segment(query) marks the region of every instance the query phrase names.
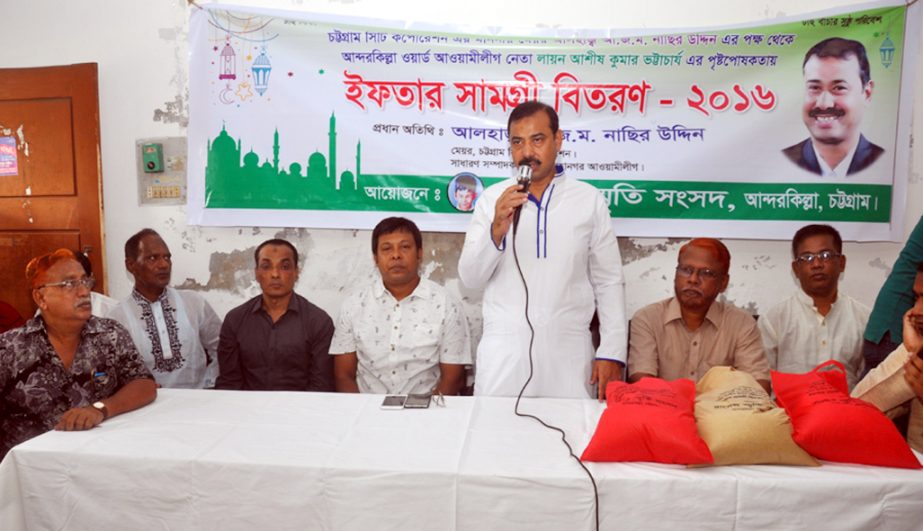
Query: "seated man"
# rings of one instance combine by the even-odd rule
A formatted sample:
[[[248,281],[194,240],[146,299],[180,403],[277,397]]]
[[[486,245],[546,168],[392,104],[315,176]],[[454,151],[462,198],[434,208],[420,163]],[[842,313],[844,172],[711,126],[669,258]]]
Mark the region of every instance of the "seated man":
[[[469,329],[462,307],[444,288],[418,275],[423,252],[421,233],[413,222],[404,218],[393,217],[382,220],[375,228],[372,235],[373,257],[382,279],[351,295],[343,304],[330,351],[335,355],[334,366],[337,391],[388,394],[427,393],[433,391],[446,395],[457,395],[465,382],[465,364],[471,364]]]
[[[125,245],[125,265],[136,281],[131,295],[110,312],[109,317],[117,320],[128,329],[145,363],[154,375],[158,384],[164,387],[183,388],[213,388],[218,374],[217,349],[222,321],[203,297],[192,291],[175,289],[169,286],[172,269],[171,252],[157,232],[148,228],[140,231],[128,239]]]
[[[807,225],[796,232],[792,242],[793,261],[791,267],[801,286],[791,297],[772,308],[758,320],[758,324],[770,367],[778,371],[792,373],[808,372],[821,363],[831,359],[839,361],[845,366],[850,390],[854,387],[862,372],[862,337],[870,312],[868,307],[838,291],[838,281],[846,266],[846,258],[842,253],[842,240],[837,230],[829,225]]]
[[[690,241],[680,249],[674,280],[674,297],[649,305],[637,311],[631,321],[628,364],[629,382],[635,382],[646,376],[654,376],[669,380],[684,378],[696,381],[714,366],[730,366],[752,374],[768,392],[770,387],[769,368],[755,321],[751,315],[729,304],[716,301],[717,296],[727,288],[729,277],[730,253],[720,241],[709,238],[698,238]]]
[[[108,315],[118,304],[118,300],[96,291],[90,291],[93,316],[101,317],[108,317]],[[93,277],[92,265],[88,255],[83,251],[77,250],[73,252],[76,259],[83,267],[87,276]]]
[[[904,314],[913,306],[912,289],[916,274],[916,267],[923,259],[923,216],[921,216],[895,261],[875,300],[864,335],[863,347],[864,369],[866,373],[875,367],[900,345]]]
[[[918,266],[913,288],[914,304],[904,315],[902,344],[880,364],[863,378],[852,392],[853,396],[871,403],[893,418],[903,414],[909,407],[910,416],[907,434],[908,443],[916,451],[923,452],[923,386],[923,358],[920,357],[923,352],[923,261]]]
[[[90,288],[94,284],[70,250],[60,249],[54,252],[34,259],[26,267],[26,276],[32,288],[32,298],[42,312],[21,327],[0,336],[0,459],[14,446],[51,429],[70,431],[90,429],[111,417],[146,405],[156,398],[156,384],[141,360],[128,332],[115,321],[91,316]]]
[[[218,349],[219,375],[216,385],[218,389],[254,390],[334,391],[332,361],[328,353],[334,329],[332,321],[326,312],[293,291],[298,278],[298,253],[290,242],[280,239],[271,239],[260,244],[254,254],[256,263],[255,276],[262,290],[261,294],[228,312],[221,329]]]

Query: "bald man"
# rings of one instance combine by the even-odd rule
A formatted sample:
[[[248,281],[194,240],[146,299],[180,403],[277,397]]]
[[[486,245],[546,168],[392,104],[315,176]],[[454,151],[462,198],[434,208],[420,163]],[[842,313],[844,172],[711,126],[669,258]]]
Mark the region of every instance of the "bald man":
[[[631,320],[628,366],[629,382],[635,382],[646,376],[654,376],[669,380],[687,378],[696,381],[714,366],[730,366],[752,374],[768,392],[770,388],[769,367],[755,319],[749,314],[727,303],[716,301],[718,295],[726,290],[729,280],[730,253],[719,240],[708,238],[696,238],[680,248],[674,279],[675,296],[640,309]]]

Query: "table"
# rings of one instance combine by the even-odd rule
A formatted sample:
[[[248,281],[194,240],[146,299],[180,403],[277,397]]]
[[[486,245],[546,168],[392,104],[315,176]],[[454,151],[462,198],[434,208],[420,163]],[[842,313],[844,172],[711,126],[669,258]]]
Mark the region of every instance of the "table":
[[[209,391],[160,389],[156,402],[144,408],[112,419],[87,432],[50,432],[14,448],[0,466],[0,529],[66,529],[70,530],[161,529],[498,530],[589,530],[593,528],[593,494],[587,476],[567,454],[559,435],[512,413],[514,399],[482,397],[448,397],[445,409],[381,411],[381,396],[310,393]],[[920,529],[923,525],[923,471],[829,464],[819,468],[767,466],[693,468],[646,463],[589,463],[600,489],[601,529]],[[521,408],[563,428],[578,455],[588,442],[604,406],[593,400],[524,399]]]

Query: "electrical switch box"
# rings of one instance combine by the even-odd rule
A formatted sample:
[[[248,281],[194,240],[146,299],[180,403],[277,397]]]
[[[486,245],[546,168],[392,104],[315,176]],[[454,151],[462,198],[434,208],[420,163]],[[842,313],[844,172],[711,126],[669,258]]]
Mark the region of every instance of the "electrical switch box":
[[[163,160],[163,145],[159,143],[148,143],[142,145],[142,160],[145,173],[160,173],[164,171]]]
[[[138,201],[140,205],[185,205],[187,188],[186,177],[187,144],[185,137],[140,138],[135,141],[137,177],[138,181]]]

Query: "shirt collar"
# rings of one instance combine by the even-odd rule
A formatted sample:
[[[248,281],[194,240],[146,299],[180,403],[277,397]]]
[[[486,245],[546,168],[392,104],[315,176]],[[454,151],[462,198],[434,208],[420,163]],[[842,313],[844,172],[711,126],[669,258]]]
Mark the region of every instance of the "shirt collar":
[[[42,333],[47,336],[47,330],[43,315],[40,314],[27,321],[23,328],[26,334]],[[104,331],[101,320],[95,316],[91,316],[84,325],[81,331],[81,335],[94,334]]]
[[[820,168],[822,177],[846,177],[853,158],[858,146],[858,141],[851,149],[835,169],[830,167],[817,150],[812,139],[811,145],[814,152]]]
[[[677,298],[674,295],[669,302],[664,317],[663,323],[666,324],[675,320],[682,320],[681,308]],[[723,305],[715,299],[706,314],[705,319],[709,321],[717,328],[721,321],[724,311]]]
[[[427,280],[421,277],[420,281],[412,293],[406,299],[414,298],[431,299],[433,296],[433,291]],[[379,300],[390,296],[393,300],[393,296],[385,287],[383,282],[380,278],[372,284],[372,294]]]
[[[134,301],[140,304],[147,304],[149,305],[153,302],[147,300],[140,292],[133,288],[131,296]],[[167,299],[169,287],[165,287],[160,296],[152,303],[162,302]]]
[[[816,312],[817,310],[816,306],[812,297],[805,293],[804,290],[799,288],[794,295],[799,302],[812,309]],[[840,299],[837,292],[837,296],[833,303],[832,302],[831,309],[836,306]]]
[[[251,305],[249,311],[251,313],[257,313],[263,311],[262,304],[263,298],[262,293],[251,301]],[[298,313],[299,307],[297,299],[298,295],[293,291],[290,299],[288,304],[287,311]]]

